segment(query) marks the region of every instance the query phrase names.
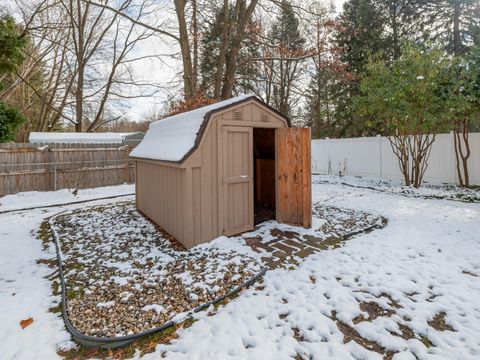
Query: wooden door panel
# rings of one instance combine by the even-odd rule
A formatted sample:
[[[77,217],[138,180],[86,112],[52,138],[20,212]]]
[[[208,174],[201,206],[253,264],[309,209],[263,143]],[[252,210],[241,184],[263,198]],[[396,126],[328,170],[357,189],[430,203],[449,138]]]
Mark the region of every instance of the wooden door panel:
[[[310,129],[306,128],[281,128],[276,130],[276,158],[277,180],[277,199],[276,214],[278,222],[311,227],[311,176]]]
[[[221,176],[222,191],[221,198],[223,213],[221,215],[223,219],[223,233],[226,235],[233,235],[245,231],[253,229],[253,133],[252,128],[239,127],[233,126],[222,126],[221,130],[222,154],[222,167],[220,172]]]

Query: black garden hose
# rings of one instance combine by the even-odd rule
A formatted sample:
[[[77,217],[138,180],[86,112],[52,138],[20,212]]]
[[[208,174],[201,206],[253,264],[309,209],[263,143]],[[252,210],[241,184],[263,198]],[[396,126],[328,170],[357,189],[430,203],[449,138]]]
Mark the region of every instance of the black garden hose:
[[[36,209],[45,208],[59,207],[72,205],[90,202],[101,200],[110,199],[135,195],[135,193],[128,193],[130,194],[116,195],[105,197],[91,199],[75,201],[66,203],[54,204],[39,206],[29,207],[17,209],[7,210],[0,211],[0,214],[10,213],[17,212],[32,210]]]
[[[66,285],[63,272],[63,265],[59,243],[59,240],[52,221],[56,217],[68,211],[62,211],[50,217],[48,221],[54,241],[56,250],[57,260],[59,267],[59,273],[62,290],[62,315],[67,329],[71,334],[75,341],[86,347],[92,347],[108,349],[116,348],[128,345],[134,341],[166,329],[176,324],[174,321],[168,321],[158,327],[139,333],[130,335],[115,337],[96,337],[86,335],[80,332],[73,326],[68,318],[67,307]],[[187,315],[191,315],[209,307],[211,305],[217,303],[238,292],[243,288],[250,286],[266,273],[267,268],[264,268],[248,280],[234,288],[227,293],[213,300],[198,306],[187,312]]]

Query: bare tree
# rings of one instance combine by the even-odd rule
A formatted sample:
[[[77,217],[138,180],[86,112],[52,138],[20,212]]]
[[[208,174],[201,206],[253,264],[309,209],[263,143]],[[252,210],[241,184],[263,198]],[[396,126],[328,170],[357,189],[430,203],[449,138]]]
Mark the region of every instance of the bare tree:
[[[158,32],[136,24],[140,19],[149,15],[152,9],[149,0],[138,2],[124,0],[120,4],[119,10],[129,14],[129,20],[106,7],[100,7],[81,0],[44,0],[41,7],[31,0],[17,0],[18,7],[22,12],[25,29],[24,33],[28,34],[32,46],[27,49],[25,64],[17,74],[14,82],[0,94],[2,98],[9,97],[20,85],[29,89],[34,95],[41,108],[35,120],[30,122],[30,130],[49,131],[66,122],[74,126],[75,131],[94,131],[106,123],[120,119],[123,115],[121,108],[127,99],[150,96],[157,92],[160,86],[151,80],[141,80],[135,73],[134,65],[143,59],[160,59],[160,54],[140,55],[134,51],[138,44],[148,39]],[[39,68],[44,81],[36,81]]]

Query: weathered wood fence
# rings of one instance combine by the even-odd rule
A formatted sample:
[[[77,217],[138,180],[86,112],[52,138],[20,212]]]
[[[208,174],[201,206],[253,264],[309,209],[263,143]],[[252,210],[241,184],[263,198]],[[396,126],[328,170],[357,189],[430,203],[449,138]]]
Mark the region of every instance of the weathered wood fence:
[[[26,144],[13,143],[11,144],[0,144],[0,196],[25,191],[47,191],[65,188],[87,188],[128,183],[133,183],[135,179],[134,161],[129,160],[130,147],[107,144]]]

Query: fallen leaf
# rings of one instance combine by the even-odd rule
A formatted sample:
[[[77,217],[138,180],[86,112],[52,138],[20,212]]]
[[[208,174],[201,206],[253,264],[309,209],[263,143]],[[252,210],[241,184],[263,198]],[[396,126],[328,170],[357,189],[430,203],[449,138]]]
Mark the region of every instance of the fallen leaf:
[[[21,325],[22,329],[24,329],[33,323],[33,318],[29,317],[31,318],[28,318],[24,320],[20,321],[20,327]]]

